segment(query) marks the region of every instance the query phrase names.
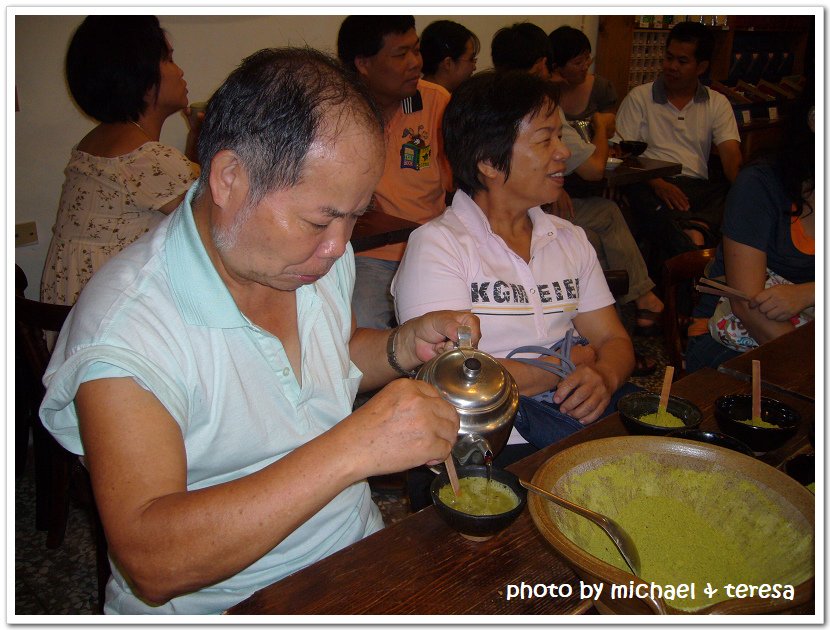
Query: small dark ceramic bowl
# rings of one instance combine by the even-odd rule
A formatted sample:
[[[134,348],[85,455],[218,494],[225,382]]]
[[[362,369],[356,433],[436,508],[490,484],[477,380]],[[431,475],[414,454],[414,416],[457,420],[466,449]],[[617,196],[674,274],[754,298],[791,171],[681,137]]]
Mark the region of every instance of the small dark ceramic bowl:
[[[618,144],[624,156],[639,156],[647,149],[648,145],[646,142],[640,141],[635,141],[623,140]]]
[[[723,433],[707,431],[695,429],[676,429],[667,434],[667,437],[672,437],[692,440],[725,448],[750,456],[755,456],[751,448],[736,438]]]
[[[617,408],[624,423],[632,433],[650,435],[665,435],[680,428],[654,425],[643,422],[639,419],[646,415],[657,412],[660,396],[651,392],[635,392],[623,396],[618,402]],[[688,400],[675,396],[670,395],[667,404],[667,411],[683,421],[686,428],[697,428],[701,423],[703,418],[702,413],[698,407]]]
[[[808,454],[800,454],[788,460],[785,465],[785,473],[803,485],[808,485],[815,482],[815,457],[813,453]]]
[[[478,516],[456,510],[439,500],[439,490],[444,486],[450,483],[446,470],[437,476],[432,482],[430,489],[433,502],[442,518],[454,529],[466,538],[476,541],[483,541],[501,531],[513,522],[525,508],[527,501],[527,492],[520,484],[516,476],[504,470],[493,468],[491,479],[507,486],[515,493],[518,499],[518,505],[509,511],[499,514]],[[487,477],[487,466],[480,466],[457,466],[457,472],[459,479],[466,477]]]
[[[751,394],[735,394],[719,397],[715,405],[715,417],[721,429],[726,433],[744,442],[757,453],[767,452],[781,446],[796,433],[801,415],[793,408],[777,400],[761,396],[761,420],[777,426],[773,428],[754,426],[740,421],[749,419],[752,414],[751,409],[752,405]]]

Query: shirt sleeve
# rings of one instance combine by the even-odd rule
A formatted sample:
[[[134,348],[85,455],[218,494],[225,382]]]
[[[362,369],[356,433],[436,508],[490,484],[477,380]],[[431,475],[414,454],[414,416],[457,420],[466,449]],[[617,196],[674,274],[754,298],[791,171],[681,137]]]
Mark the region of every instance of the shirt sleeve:
[[[713,141],[716,146],[721,143],[730,140],[735,140],[740,142],[740,136],[737,125],[737,121],[732,107],[724,95],[710,89],[709,92],[712,103],[714,117],[713,132]]]
[[[622,101],[616,116],[615,124],[617,133],[615,135],[618,141],[622,138],[629,140],[648,140],[641,135],[640,131],[641,125],[645,125],[646,117],[645,113],[642,109],[641,102],[638,96],[639,90],[636,88],[629,92]]]
[[[598,112],[612,112],[618,103],[618,98],[613,84],[608,80],[600,76],[595,76],[593,94]]]
[[[592,144],[585,142],[579,134],[569,123],[565,122],[562,128],[562,138],[563,142],[567,147],[571,154],[566,163],[566,175],[570,175],[594,153],[596,147]]]
[[[144,201],[140,204],[152,210],[157,210],[178,197],[184,194],[200,174],[200,167],[188,159],[177,149],[158,143],[146,143],[136,158],[130,184],[132,194]]]
[[[769,184],[774,174],[758,165],[751,165],[741,170],[731,188],[726,200],[722,230],[724,235],[734,241],[765,252],[772,238],[776,222],[776,209],[769,190]]]
[[[439,310],[459,310],[466,311],[472,308],[469,285],[465,272],[467,265],[457,248],[452,246],[451,241],[443,231],[432,224],[428,224],[417,229],[410,235],[404,255],[398,270],[393,280],[391,290],[394,298],[397,320],[402,323],[429,312]]]

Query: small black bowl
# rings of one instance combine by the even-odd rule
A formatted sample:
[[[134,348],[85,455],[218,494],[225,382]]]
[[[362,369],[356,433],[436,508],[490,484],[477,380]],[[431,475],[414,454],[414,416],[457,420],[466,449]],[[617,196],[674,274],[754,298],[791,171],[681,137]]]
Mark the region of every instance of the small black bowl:
[[[641,141],[637,141],[623,140],[618,144],[624,156],[633,156],[635,157],[640,155],[648,148],[648,143]]]
[[[740,421],[749,419],[752,414],[752,400],[750,394],[734,394],[720,397],[715,404],[715,417],[721,429],[726,433],[744,442],[757,453],[763,453],[774,449],[782,445],[796,433],[801,415],[793,408],[777,400],[761,396],[761,419],[767,423],[774,424],[776,428],[759,427]]]
[[[725,448],[750,456],[754,456],[752,449],[747,445],[735,438],[724,433],[707,431],[695,429],[684,429],[675,429],[666,435],[672,437],[692,440]]]
[[[493,515],[473,515],[456,510],[439,500],[439,490],[444,486],[450,483],[446,469],[432,481],[430,489],[433,502],[438,512],[447,523],[464,537],[476,541],[483,541],[501,531],[513,522],[525,508],[527,501],[527,491],[521,486],[517,477],[511,473],[504,470],[493,468],[491,472],[491,479],[507,486],[516,494],[518,501],[517,506],[506,512]],[[482,465],[456,466],[459,479],[467,477],[487,477],[487,467]]]
[[[646,415],[657,412],[660,396],[651,392],[634,392],[624,396],[618,401],[617,408],[624,423],[632,433],[650,435],[665,435],[680,428],[660,426],[643,422],[639,419]],[[683,421],[686,428],[696,428],[701,424],[703,417],[699,408],[691,402],[680,397],[670,395],[667,404],[667,411]]]

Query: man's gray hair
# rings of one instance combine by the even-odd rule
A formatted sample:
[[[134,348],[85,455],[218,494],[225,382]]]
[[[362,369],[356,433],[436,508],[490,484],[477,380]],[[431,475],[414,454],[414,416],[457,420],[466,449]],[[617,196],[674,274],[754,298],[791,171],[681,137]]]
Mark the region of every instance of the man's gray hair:
[[[248,203],[254,205],[270,192],[296,185],[301,179],[306,157],[315,142],[336,139],[344,120],[355,119],[364,121],[368,133],[377,133],[382,137],[384,127],[381,114],[361,82],[344,70],[337,60],[321,52],[308,48],[273,48],[261,50],[246,58],[230,75],[209,101],[198,142],[198,154],[202,169],[199,184],[199,194],[207,189],[213,157],[222,150],[230,150],[238,155],[248,175],[250,186]]]

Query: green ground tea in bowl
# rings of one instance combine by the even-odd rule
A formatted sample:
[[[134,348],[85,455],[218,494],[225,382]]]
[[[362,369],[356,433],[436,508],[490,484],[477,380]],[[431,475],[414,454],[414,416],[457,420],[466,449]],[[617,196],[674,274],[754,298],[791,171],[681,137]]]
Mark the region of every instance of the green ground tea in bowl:
[[[777,429],[781,427],[780,426],[766,421],[759,417],[749,418],[740,420],[736,420],[736,422],[740,422],[747,425],[765,428]]]
[[[459,496],[455,496],[450,483],[441,487],[438,494],[441,502],[458,511],[477,516],[502,514],[515,508],[519,503],[519,499],[513,491],[503,483],[493,480],[488,481],[485,477],[463,477],[458,480],[461,491]]]
[[[639,421],[651,425],[670,428],[680,428],[686,426],[682,419],[667,411],[663,412],[657,412],[644,415],[639,418]]]
[[[638,577],[647,583],[662,585],[695,585],[696,599],[676,599],[665,603],[677,610],[693,612],[729,598],[725,586],[729,584],[799,584],[813,575],[813,529],[803,517],[752,481],[713,464],[698,468],[673,465],[669,458],[640,453],[621,457],[592,469],[575,470],[561,479],[553,491],[568,499],[613,518],[630,534],[639,551],[642,570]],[[601,529],[589,521],[552,505],[561,533],[584,551],[628,573],[627,566],[614,545]],[[718,590],[712,597],[705,595],[707,584]]]

